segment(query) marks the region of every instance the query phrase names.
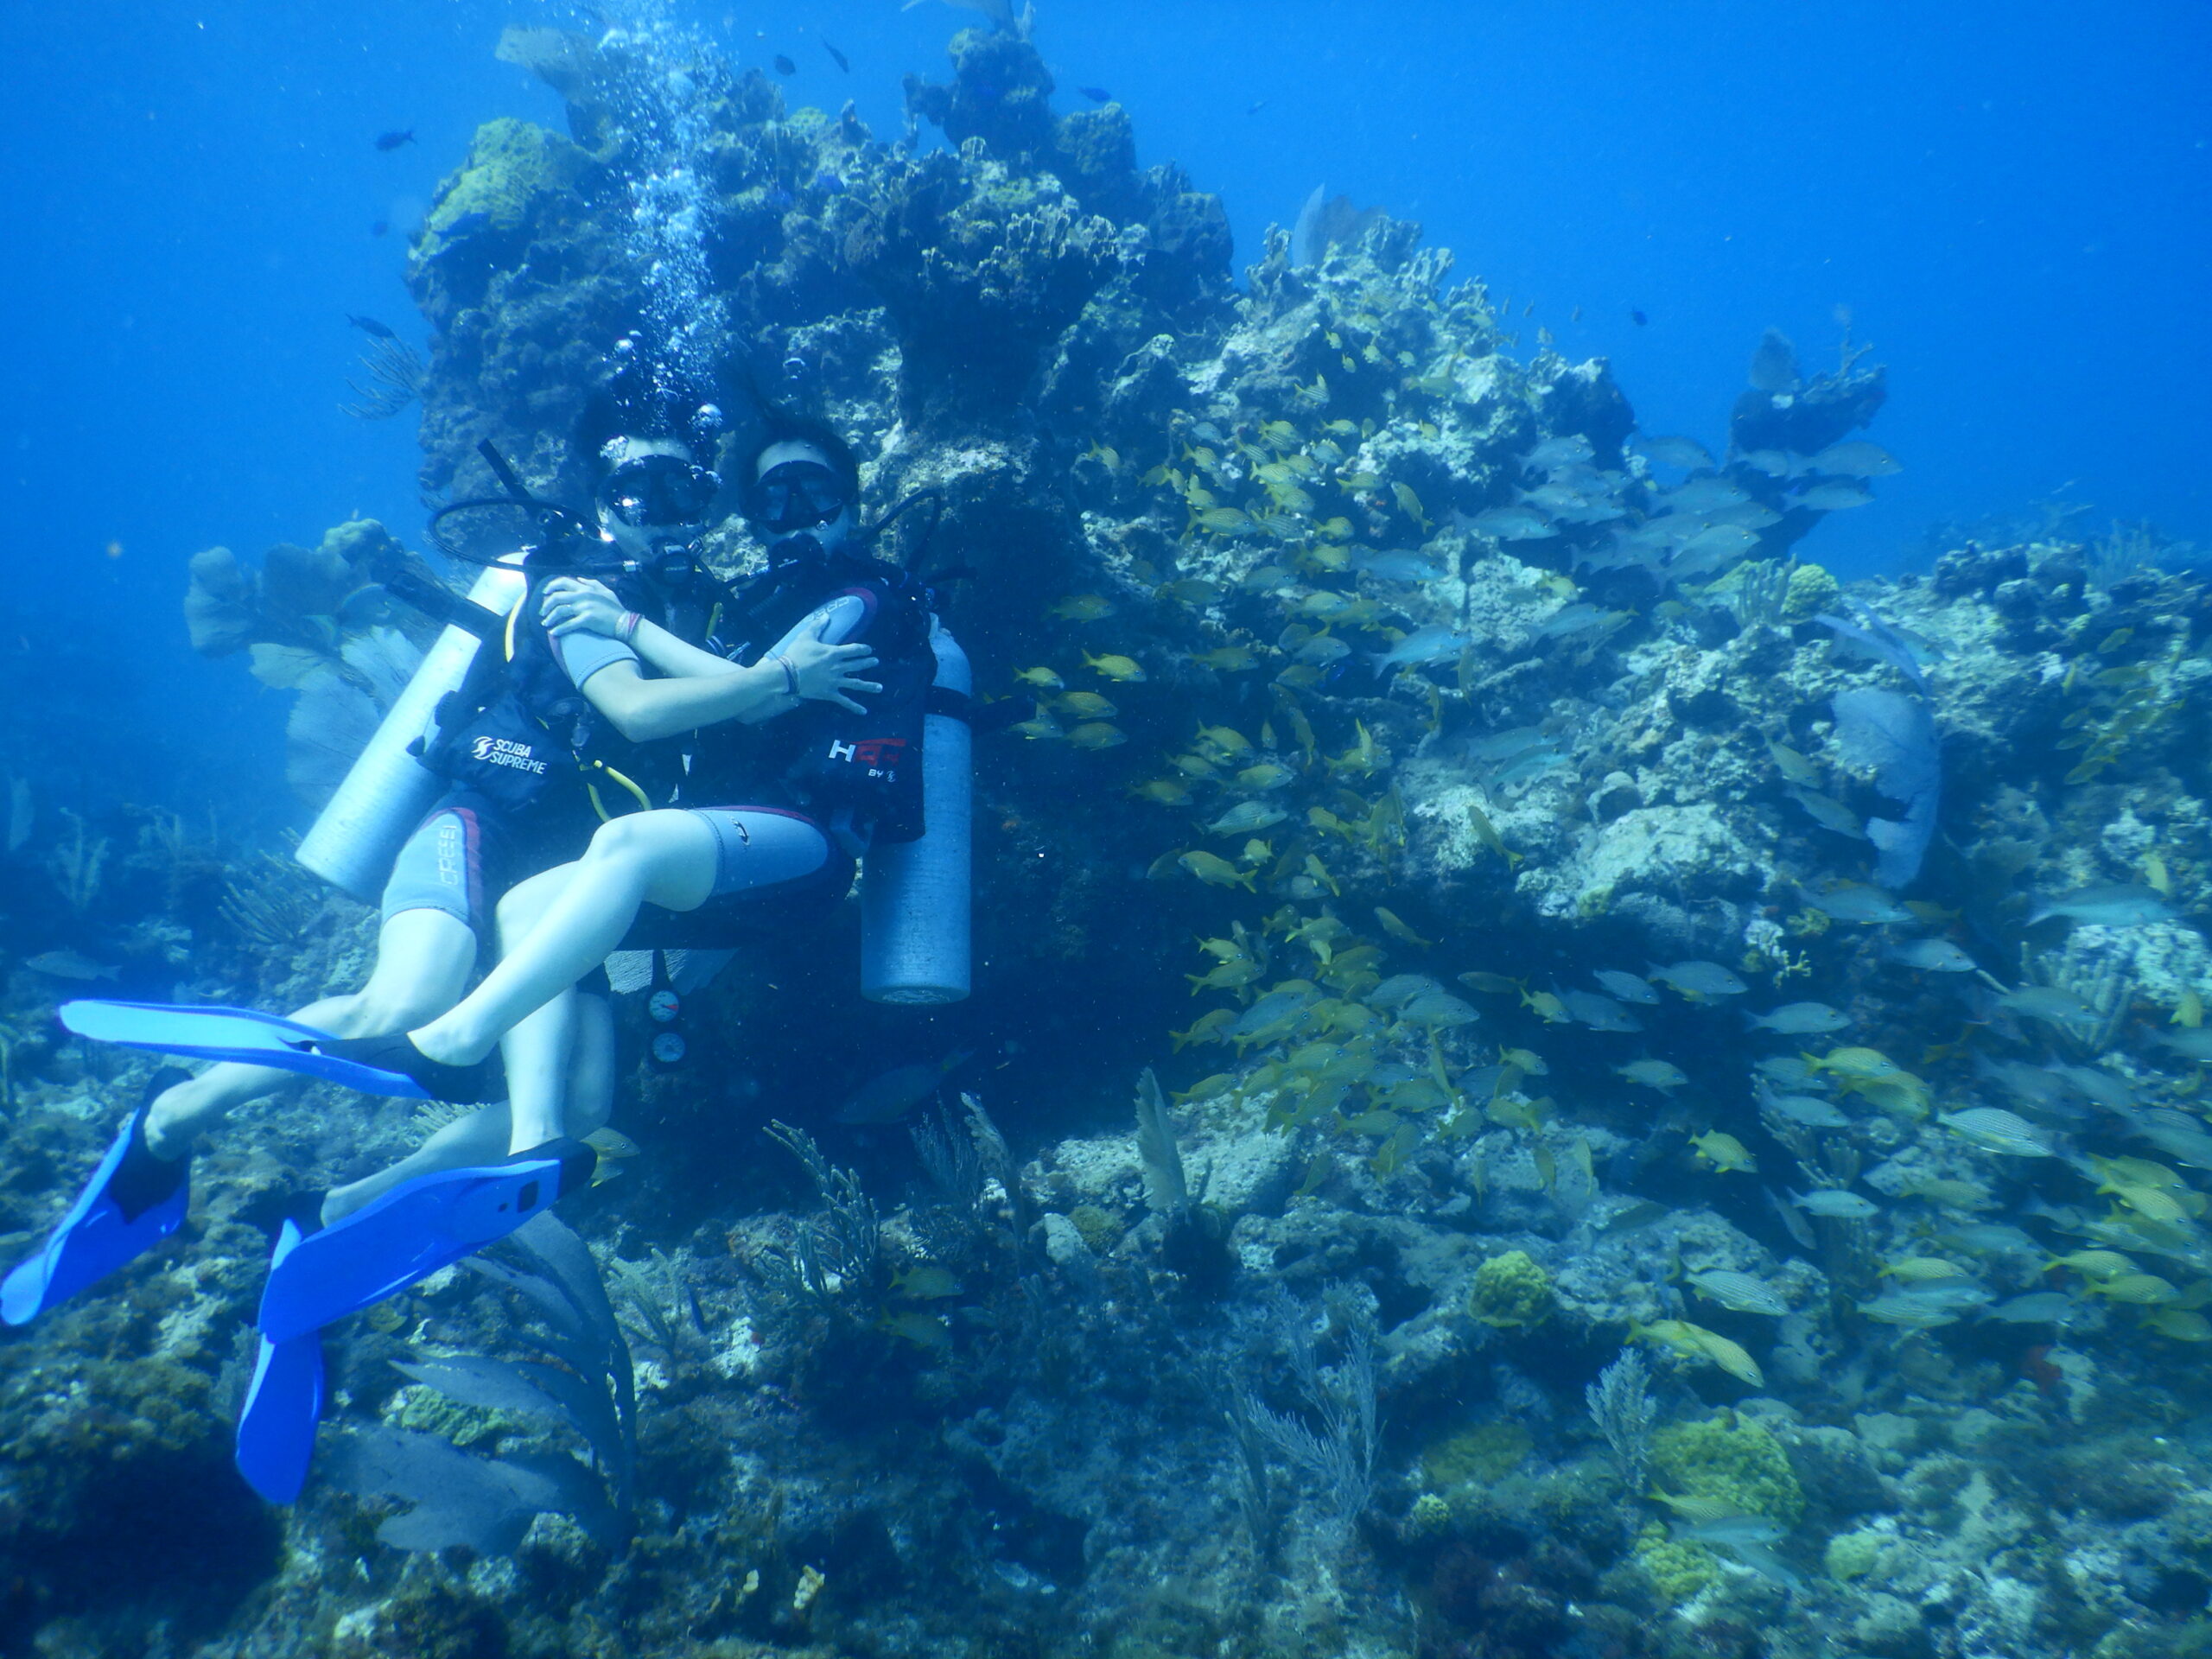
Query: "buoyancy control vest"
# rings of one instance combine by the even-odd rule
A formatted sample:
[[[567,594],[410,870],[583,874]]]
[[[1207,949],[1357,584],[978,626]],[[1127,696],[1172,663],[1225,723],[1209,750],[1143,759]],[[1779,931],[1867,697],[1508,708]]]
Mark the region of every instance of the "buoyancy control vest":
[[[572,682],[539,615],[548,575],[531,574],[524,593],[478,652],[462,684],[437,706],[435,733],[419,750],[423,765],[508,813],[585,807],[600,820],[672,804],[683,778],[683,747],[674,739],[640,742],[624,738]],[[728,592],[700,572],[672,594],[655,590],[633,575],[618,575],[609,582],[624,607],[664,618],[664,626],[686,643],[705,644]]]
[[[758,727],[728,723],[702,731],[682,797],[697,805],[744,802],[789,805],[822,821],[849,823],[863,839],[887,844],[912,841],[924,833],[922,753],[925,715],[937,666],[930,639],[930,598],[925,588],[896,566],[840,550],[804,564],[765,573],[739,590],[722,631],[731,659],[751,666],[812,613],[843,594],[858,598],[865,614],[837,637],[843,642],[868,645],[879,660],[865,677],[881,684],[881,692],[860,696],[858,714],[827,700],[811,700]]]

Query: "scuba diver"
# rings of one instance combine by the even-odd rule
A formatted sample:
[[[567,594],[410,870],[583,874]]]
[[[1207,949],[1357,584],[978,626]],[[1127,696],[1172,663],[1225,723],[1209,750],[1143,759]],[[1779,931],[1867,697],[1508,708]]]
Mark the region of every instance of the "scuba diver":
[[[855,545],[858,463],[841,437],[817,423],[772,415],[745,454],[744,513],[767,547],[767,569],[733,595],[721,671],[771,680],[756,702],[696,732],[677,804],[613,818],[595,830],[581,859],[518,883],[498,906],[504,955],[477,989],[435,1020],[368,1038],[318,1038],[302,1044],[301,1065],[342,1064],[356,1087],[399,1095],[433,1094],[473,1071],[512,1032],[529,1027],[617,950],[722,946],[799,931],[820,921],[850,890],[859,858],[876,840],[912,841],[921,834],[920,732],[937,667],[927,592],[897,566],[874,559]],[[273,1268],[261,1315],[265,1336],[310,1331],[369,1306],[508,1231],[580,1183],[566,1166],[558,1125],[515,1112],[515,1155],[499,1166],[435,1172],[408,1181],[358,1215],[338,1217]],[[545,588],[541,616],[551,638],[624,645],[670,672],[693,671],[711,684],[699,652],[632,610],[603,582],[567,576]],[[793,669],[802,650],[863,653],[839,660],[874,677],[811,699]],[[557,1178],[543,1179],[547,1160],[563,1160]]]
[[[517,605],[460,692],[446,702],[423,761],[452,785],[402,847],[385,889],[378,963],[362,990],[311,1004],[289,1020],[213,1008],[153,1009],[80,1003],[79,1033],[220,1062],[194,1079],[171,1067],[158,1074],[78,1198],[41,1247],[0,1282],[0,1317],[18,1325],[108,1275],[176,1230],[188,1206],[190,1146],[234,1108],[304,1071],[346,1084],[387,1075],[315,1054],[286,1033],[385,1030],[449,1005],[468,983],[492,901],[524,876],[583,851],[607,804],[669,798],[684,770],[677,737],[697,728],[873,689],[868,650],[801,636],[750,668],[690,646],[728,594],[693,556],[720,482],[697,459],[715,441],[706,422],[676,420],[610,394],[595,399],[579,434],[598,471],[594,532],[580,559],[556,547]],[[372,1224],[389,1201],[436,1173],[507,1164],[505,1199],[535,1184],[531,1203],[502,1232],[589,1177],[595,1156],[579,1139],[606,1121],[615,1081],[612,1016],[603,996],[568,987],[504,1034],[507,1103],[447,1125],[400,1166],[324,1194],[283,1224],[272,1268],[326,1226],[346,1217]],[[559,578],[582,569],[612,577],[632,636],[650,626],[656,648],[644,659],[627,640],[582,629],[518,626]],[[495,1068],[454,1068],[412,1094],[473,1104],[499,1098]],[[247,1414],[272,1363],[320,1377],[319,1347],[272,1334],[264,1317],[263,1352]],[[247,1468],[249,1435],[241,1423],[240,1465]],[[289,1484],[280,1465],[263,1491]]]

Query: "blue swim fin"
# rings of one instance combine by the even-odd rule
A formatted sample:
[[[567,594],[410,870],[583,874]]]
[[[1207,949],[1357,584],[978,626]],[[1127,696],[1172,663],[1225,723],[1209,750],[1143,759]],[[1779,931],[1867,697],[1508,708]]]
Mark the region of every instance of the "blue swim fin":
[[[206,1006],[180,1007],[79,999],[62,1005],[57,1014],[67,1030],[87,1039],[157,1052],[268,1066],[311,1076],[368,1093],[426,1100],[433,1096],[411,1077],[323,1052],[317,1046],[343,1040],[291,1020],[257,1011]]]
[[[257,1319],[264,1338],[280,1345],[367,1307],[508,1234],[566,1194],[589,1185],[597,1154],[582,1141],[560,1139],[495,1163],[435,1172],[412,1179],[306,1238],[272,1266]]]
[[[309,1469],[325,1392],[324,1369],[321,1332],[311,1332],[281,1343],[262,1337],[256,1366],[241,1412],[235,1440],[235,1463],[250,1486],[270,1503],[288,1504],[297,1499]],[[271,1261],[272,1274],[289,1258],[305,1236],[296,1220],[284,1220]]]
[[[143,1141],[143,1125],[153,1100],[168,1088],[189,1079],[181,1069],[165,1067],[149,1082],[139,1104],[96,1168],[79,1199],[55,1226],[40,1250],[14,1268],[0,1284],[0,1319],[19,1326],[119,1268],[176,1230],[185,1218],[189,1201],[189,1158],[166,1161],[155,1158]]]

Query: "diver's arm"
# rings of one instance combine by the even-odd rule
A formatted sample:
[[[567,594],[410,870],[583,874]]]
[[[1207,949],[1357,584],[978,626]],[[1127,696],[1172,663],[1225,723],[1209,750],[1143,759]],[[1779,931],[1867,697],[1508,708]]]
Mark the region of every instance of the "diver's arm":
[[[541,620],[556,640],[572,633],[588,632],[621,641],[663,675],[681,677],[726,675],[736,667],[724,658],[687,643],[658,625],[625,609],[612,590],[598,581],[563,577],[548,584],[541,605]]]
[[[833,701],[856,713],[863,710],[849,694],[878,692],[880,684],[854,677],[875,667],[878,658],[863,645],[830,645],[817,639],[801,638],[780,658],[771,658],[749,668],[724,664],[725,671],[709,676],[647,680],[631,660],[617,660],[589,676],[581,688],[586,698],[630,741],[646,741],[733,719],[750,725],[787,711],[803,699]]]

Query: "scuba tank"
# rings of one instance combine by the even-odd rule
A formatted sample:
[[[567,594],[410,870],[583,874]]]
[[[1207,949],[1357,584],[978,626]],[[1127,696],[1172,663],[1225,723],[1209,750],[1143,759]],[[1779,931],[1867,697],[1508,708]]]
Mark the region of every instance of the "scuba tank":
[[[878,1002],[922,1005],[963,1001],[970,991],[970,919],[971,733],[966,712],[973,683],[969,658],[935,615],[931,616],[929,638],[937,668],[923,722],[923,791],[925,833],[914,841],[872,846],[861,862],[861,988],[864,997]]]
[[[482,641],[475,632],[455,622],[444,628],[296,850],[296,859],[305,868],[364,902],[376,902],[401,847],[448,785],[410,750],[431,728],[438,702],[460,688]],[[505,615],[522,598],[526,577],[511,564],[485,568],[464,601],[495,619]]]

